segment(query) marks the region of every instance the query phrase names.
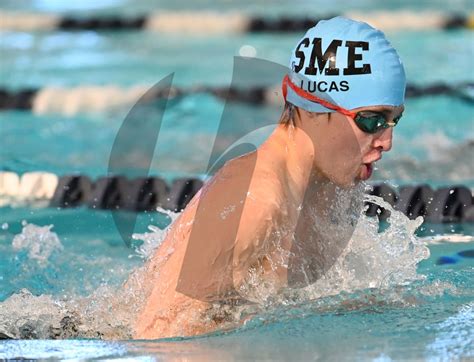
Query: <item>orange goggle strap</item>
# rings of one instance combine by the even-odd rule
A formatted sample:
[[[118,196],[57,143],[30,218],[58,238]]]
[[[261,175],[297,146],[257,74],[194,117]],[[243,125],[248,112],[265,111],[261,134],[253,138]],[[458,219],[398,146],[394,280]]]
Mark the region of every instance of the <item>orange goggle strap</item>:
[[[290,79],[288,75],[286,75],[283,80],[282,85],[282,90],[283,96],[286,102],[287,94],[287,87],[289,86],[295,93],[301,97],[310,101],[318,103],[329,109],[336,111],[350,117],[354,119],[357,114],[348,110],[333,104],[308,92],[307,92],[293,84]]]

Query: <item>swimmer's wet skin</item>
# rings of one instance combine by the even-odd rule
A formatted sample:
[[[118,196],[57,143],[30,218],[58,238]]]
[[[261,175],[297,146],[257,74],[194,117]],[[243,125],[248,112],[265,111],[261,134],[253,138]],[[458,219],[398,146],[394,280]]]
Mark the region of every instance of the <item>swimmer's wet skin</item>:
[[[284,80],[285,109],[279,124],[267,140],[255,151],[229,161],[209,180],[172,225],[156,253],[149,261],[143,279],[150,291],[135,324],[135,338],[147,339],[202,334],[226,327],[231,314],[221,312],[231,305],[260,301],[286,288],[299,288],[315,282],[339,255],[325,245],[317,245],[325,239],[312,225],[315,213],[323,213],[332,202],[326,195],[335,195],[338,189],[350,189],[359,182],[371,177],[373,166],[392,145],[393,126],[398,122],[404,109],[405,73],[398,55],[382,33],[366,24],[341,17],[318,22],[309,30],[293,51],[288,75]],[[257,284],[264,285],[266,296],[254,294]],[[343,236],[342,245],[347,245],[352,229]]]

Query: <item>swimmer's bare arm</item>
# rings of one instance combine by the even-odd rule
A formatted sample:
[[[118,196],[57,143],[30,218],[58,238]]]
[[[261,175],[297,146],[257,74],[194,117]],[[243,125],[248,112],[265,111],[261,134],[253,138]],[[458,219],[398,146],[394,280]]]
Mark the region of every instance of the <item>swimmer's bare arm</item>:
[[[147,294],[146,302],[139,315],[135,326],[137,338],[154,338],[182,334],[183,331],[175,332],[173,325],[182,329],[185,322],[175,323],[178,317],[182,320],[193,320],[192,314],[198,311],[204,311],[209,302],[230,302],[243,299],[239,292],[239,287],[244,283],[250,268],[259,263],[259,259],[267,252],[266,243],[273,220],[272,214],[274,206],[261,194],[262,188],[268,191],[261,181],[249,184],[249,179],[242,176],[242,170],[251,170],[250,166],[231,162],[222,168],[203,188],[193,199],[170,228],[168,234],[146,267],[145,287],[151,289]],[[193,326],[197,328],[197,324],[189,322],[188,327]],[[188,334],[198,333],[194,330]],[[265,178],[257,177],[257,181]]]
[[[261,196],[261,185],[258,180],[242,173],[247,167],[248,157],[228,162],[193,200],[173,226],[170,237],[178,237],[180,245],[186,245],[177,286],[177,291],[193,298],[205,301],[218,301],[238,297],[238,289],[245,279],[250,268],[259,263],[259,259],[268,251],[268,239],[271,231],[273,210],[271,204]]]

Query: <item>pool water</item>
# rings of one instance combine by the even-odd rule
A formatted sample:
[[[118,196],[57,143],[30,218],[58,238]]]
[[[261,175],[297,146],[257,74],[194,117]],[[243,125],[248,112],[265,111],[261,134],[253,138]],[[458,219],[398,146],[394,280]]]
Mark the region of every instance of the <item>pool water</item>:
[[[426,275],[427,279],[389,290],[369,289],[350,294],[344,293],[340,295],[276,309],[259,315],[245,326],[235,330],[204,337],[158,341],[126,341],[72,340],[67,341],[49,340],[14,340],[0,342],[0,355],[5,357],[44,358],[103,358],[178,359],[183,358],[213,360],[329,360],[333,361],[366,360],[454,360],[474,357],[474,320],[473,259],[466,258],[453,265],[435,265],[438,257],[473,249],[474,243],[445,243],[430,246],[431,258],[420,263],[418,272]],[[341,304],[341,300],[350,301],[352,305]],[[103,263],[98,269],[105,267]]]
[[[430,258],[423,258],[406,251],[404,255],[417,265],[416,272],[398,284],[366,286],[355,290],[342,288],[340,293],[259,310],[244,326],[209,336],[158,341],[105,341],[96,339],[46,340],[0,340],[0,358],[100,358],[237,360],[241,359],[296,360],[457,360],[474,358],[474,262],[472,257],[474,225],[466,224],[423,224],[418,228],[416,241],[429,248]],[[35,33],[4,31],[0,37],[0,87],[13,90],[56,86],[113,85],[124,88],[140,85],[150,87],[174,71],[173,86],[188,87],[199,85],[226,86],[232,82],[233,57],[241,55],[243,46],[253,47],[258,58],[286,66],[291,49],[302,34],[267,34],[195,35],[163,34],[145,31],[103,32],[70,32],[56,31]],[[19,207],[3,206],[0,210],[0,315],[5,302],[25,288],[34,296],[51,295],[52,300],[72,300],[89,295],[101,287],[119,288],[133,269],[143,265],[145,258],[140,249],[144,237],[123,241],[114,224],[111,212],[84,208],[62,210],[24,205]],[[474,104],[472,100],[441,95],[407,99],[404,117],[395,130],[393,148],[377,166],[373,179],[395,185],[427,183],[433,187],[460,184],[474,188]],[[0,169],[19,173],[42,170],[60,175],[79,173],[95,177],[107,174],[111,147],[131,104],[98,112],[85,109],[73,114],[0,111]],[[201,176],[205,173],[211,145],[223,112],[232,121],[229,133],[236,133],[250,124],[278,118],[281,107],[238,104],[229,105],[209,94],[194,94],[174,103],[165,116],[149,173],[170,179],[177,176]],[[389,31],[387,35],[405,63],[408,82],[419,86],[442,82],[452,85],[474,81],[472,30]],[[239,2],[239,10],[251,15],[319,14],[390,9],[457,11],[466,14],[474,10],[470,1],[385,1],[364,0],[347,5],[340,1],[321,2],[316,10],[312,1],[276,1],[270,6],[264,1]],[[156,2],[121,0],[66,2],[55,0],[5,0],[2,9],[65,14],[112,14],[133,15],[155,10]],[[233,2],[188,2],[162,1],[159,8],[168,10],[191,9],[233,10]],[[141,213],[135,226],[134,233],[145,234],[150,224],[164,230],[171,218],[163,213]],[[367,235],[366,245],[388,241],[400,246],[403,238],[391,234]],[[411,224],[407,219],[397,223],[397,230],[404,230]],[[440,264],[441,257],[456,259],[454,264]],[[271,130],[265,129],[255,142],[261,142]],[[412,264],[400,256],[400,266]],[[382,263],[382,253],[375,258]]]
[[[0,70],[0,85],[9,89],[32,87],[59,86],[67,88],[82,85],[113,85],[126,88],[137,85],[151,86],[174,71],[173,86],[186,87],[201,85],[226,86],[232,82],[233,57],[238,56],[241,46],[249,45],[257,49],[256,57],[278,64],[285,65],[296,36],[291,34],[260,34],[181,38],[174,35],[161,36],[150,32],[101,33],[83,32],[60,32],[32,34],[6,32],[0,40],[2,63]],[[50,112],[39,114],[11,111],[1,112],[3,146],[0,155],[1,168],[19,172],[42,170],[62,174],[80,172],[94,177],[106,174],[111,148],[119,128],[130,110],[130,105],[96,113],[83,109],[77,114],[67,115]],[[396,183],[425,182],[439,184],[462,183],[470,187],[474,186],[471,160],[474,155],[472,140],[474,136],[472,101],[441,95],[407,99],[405,113],[395,132],[393,151],[385,155],[374,176],[375,180],[390,180]],[[186,174],[205,173],[210,148],[222,117],[236,133],[250,123],[259,124],[266,120],[277,120],[282,108],[269,106],[259,107],[248,104],[227,104],[209,94],[194,94],[172,104],[165,113],[150,173],[155,174],[177,173]],[[400,31],[388,35],[404,61],[409,82],[419,86],[442,82],[453,85],[474,81],[471,63],[473,50],[472,35],[469,30],[456,30],[451,32],[437,31],[426,33]],[[190,59],[202,58],[210,60],[190,65]],[[457,64],[452,67],[445,66],[448,61]],[[190,137],[197,142],[188,142]],[[181,56],[184,48],[186,56]]]

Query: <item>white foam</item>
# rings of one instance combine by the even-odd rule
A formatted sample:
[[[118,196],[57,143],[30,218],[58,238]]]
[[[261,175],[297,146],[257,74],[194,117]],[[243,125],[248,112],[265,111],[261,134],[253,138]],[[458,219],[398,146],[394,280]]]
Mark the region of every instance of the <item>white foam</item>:
[[[165,239],[168,229],[160,229],[157,227],[149,224],[148,228],[151,232],[139,233],[135,233],[131,236],[135,240],[142,240],[143,244],[138,247],[136,251],[142,258],[147,259],[151,256],[153,252],[161,243]],[[166,210],[158,206],[157,211],[168,216],[171,220],[170,225],[179,217],[179,213],[175,213],[169,210]]]
[[[53,225],[43,226],[39,226],[32,224],[24,225],[21,233],[14,236],[12,243],[13,250],[27,250],[29,259],[37,261],[40,266],[46,266],[49,258],[53,252],[59,252],[63,250],[63,246],[57,234],[51,231]]]
[[[306,288],[303,297],[311,299],[337,294],[343,291],[350,292],[368,288],[386,289],[396,285],[405,284],[424,277],[417,273],[417,265],[420,261],[429,257],[429,250],[423,242],[414,233],[424,220],[420,217],[412,221],[402,213],[393,209],[391,205],[376,196],[370,195],[364,195],[365,201],[374,203],[390,211],[391,215],[388,220],[389,227],[380,233],[378,219],[361,214],[353,234],[346,248],[337,261],[320,280]]]

